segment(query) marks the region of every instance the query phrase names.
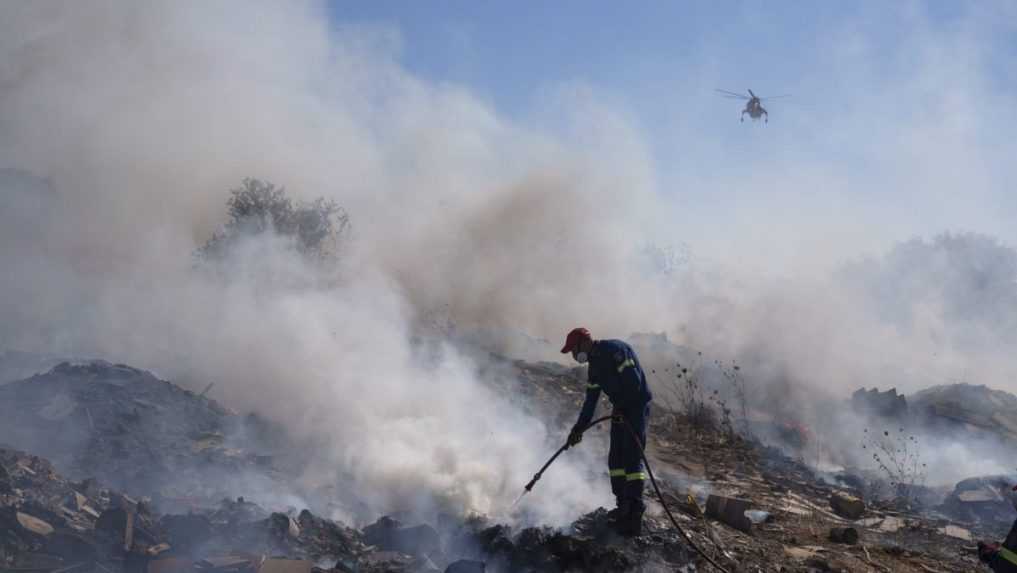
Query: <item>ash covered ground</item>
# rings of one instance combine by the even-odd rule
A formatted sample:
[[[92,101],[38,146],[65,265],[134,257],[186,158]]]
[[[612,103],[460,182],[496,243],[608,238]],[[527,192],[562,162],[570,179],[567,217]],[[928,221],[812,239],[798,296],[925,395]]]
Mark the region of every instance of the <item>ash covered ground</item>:
[[[645,534],[633,539],[619,537],[608,524],[605,508],[591,507],[567,526],[550,527],[526,521],[526,496],[513,523],[502,523],[480,514],[394,512],[360,524],[333,519],[334,504],[347,503],[350,497],[301,485],[300,477],[309,460],[282,428],[127,365],[96,361],[63,362],[45,372],[0,386],[0,529],[0,564],[11,571],[258,572],[362,571],[703,571],[711,569],[672,528],[650,489]],[[895,484],[876,469],[822,468],[807,459],[822,432],[803,426],[734,419],[755,431],[743,433],[725,423],[723,407],[700,419],[691,417],[679,406],[671,410],[660,401],[650,430],[649,458],[665,499],[694,542],[730,571],[978,571],[975,539],[1003,537],[1015,512],[1005,492],[1012,476],[975,476],[952,487],[930,487],[919,483]],[[511,384],[532,413],[552,427],[565,426],[582,400],[584,370],[493,357],[486,364],[499,375],[481,378]],[[845,407],[874,409],[876,419],[900,424],[911,405],[896,392],[859,391]],[[928,392],[919,394],[922,416],[934,416],[950,405],[948,399],[931,408]],[[962,423],[962,411],[923,420],[929,426]],[[586,448],[602,448],[604,430],[594,429]],[[939,389],[931,394],[987,391],[960,386]],[[774,439],[755,438],[769,425]],[[541,481],[555,480],[554,466]]]

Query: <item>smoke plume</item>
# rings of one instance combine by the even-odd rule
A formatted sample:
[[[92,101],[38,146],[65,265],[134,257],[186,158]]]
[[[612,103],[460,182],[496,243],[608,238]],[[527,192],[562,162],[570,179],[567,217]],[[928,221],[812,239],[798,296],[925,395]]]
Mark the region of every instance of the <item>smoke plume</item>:
[[[623,337],[632,331],[666,331],[678,342],[747,363],[761,408],[777,402],[807,411],[817,395],[892,383],[909,390],[923,386],[922,371],[969,372],[1006,389],[1014,363],[996,348],[971,345],[978,331],[963,303],[964,282],[935,297],[897,289],[908,249],[886,258],[844,240],[827,255],[824,221],[850,227],[835,215],[807,223],[788,213],[780,230],[766,240],[747,209],[781,210],[819,182],[829,163],[800,156],[803,176],[787,177],[752,160],[699,189],[677,190],[686,203],[724,186],[746,185],[741,169],[759,169],[759,191],[772,191],[776,206],[760,206],[758,198],[736,197],[730,226],[659,191],[656,167],[644,135],[629,115],[581,83],[562,82],[542,103],[553,122],[510,120],[462,86],[434,83],[402,67],[399,32],[379,26],[331,25],[321,2],[8,2],[0,10],[0,269],[0,347],[128,362],[185,383],[217,382],[214,393],[234,408],[257,411],[324,447],[309,482],[329,482],[363,501],[346,516],[363,519],[391,510],[448,508],[501,515],[565,432],[524,414],[506,397],[478,379],[476,359],[447,344],[425,357],[413,341],[422,321],[438,312],[461,328],[547,338],[546,360],[569,327],[584,324],[600,337]],[[283,184],[296,199],[331,198],[350,213],[352,225],[337,270],[309,266],[272,236],[252,241],[236,254],[230,281],[197,272],[192,255],[224,221],[226,192],[245,176]],[[570,454],[536,492],[533,519],[559,524],[609,497],[599,455],[591,449]],[[643,247],[682,240],[706,254],[674,266]],[[760,271],[789,234],[816,240],[801,269],[779,247],[770,273]],[[870,256],[869,266],[848,267],[852,280],[827,270],[844,268],[843,252]],[[981,297],[981,317],[1001,329],[996,307],[999,297]],[[1014,256],[1000,245],[989,265]],[[1013,283],[993,283],[1012,297]],[[907,88],[928,74],[922,67]],[[858,238],[860,226],[842,235]]]

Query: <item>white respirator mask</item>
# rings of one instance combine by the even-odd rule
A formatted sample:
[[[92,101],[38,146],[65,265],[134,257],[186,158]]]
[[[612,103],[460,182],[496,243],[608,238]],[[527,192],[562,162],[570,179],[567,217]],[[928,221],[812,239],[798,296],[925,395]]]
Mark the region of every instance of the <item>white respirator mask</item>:
[[[588,359],[588,356],[586,352],[579,352],[575,355],[575,359],[578,363],[583,364],[587,363]]]

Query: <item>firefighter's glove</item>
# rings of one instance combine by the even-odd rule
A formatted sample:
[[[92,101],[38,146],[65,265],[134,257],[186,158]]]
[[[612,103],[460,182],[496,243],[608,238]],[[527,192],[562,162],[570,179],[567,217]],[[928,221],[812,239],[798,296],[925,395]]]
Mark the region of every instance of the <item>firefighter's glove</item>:
[[[572,428],[567,440],[567,446],[572,447],[578,444],[582,441],[582,437],[583,431],[578,425]]]
[[[977,545],[979,559],[985,563],[990,563],[997,555],[999,551],[999,546],[995,543],[987,543],[979,541]]]

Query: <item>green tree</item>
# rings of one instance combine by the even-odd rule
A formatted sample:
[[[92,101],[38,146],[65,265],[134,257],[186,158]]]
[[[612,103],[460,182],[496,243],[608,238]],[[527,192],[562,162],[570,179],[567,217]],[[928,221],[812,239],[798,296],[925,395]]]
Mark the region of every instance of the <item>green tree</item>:
[[[245,177],[240,187],[230,190],[230,197],[227,201],[229,219],[220,232],[215,233],[197,252],[199,258],[210,261],[222,260],[231,253],[238,241],[244,238],[269,233],[292,239],[294,247],[303,255],[317,259],[334,258],[339,241],[348,230],[350,225],[348,214],[332,200],[327,200],[321,197],[307,203],[294,203],[287,195],[284,187],[276,187],[273,183]]]

